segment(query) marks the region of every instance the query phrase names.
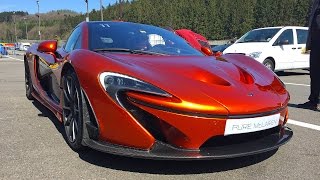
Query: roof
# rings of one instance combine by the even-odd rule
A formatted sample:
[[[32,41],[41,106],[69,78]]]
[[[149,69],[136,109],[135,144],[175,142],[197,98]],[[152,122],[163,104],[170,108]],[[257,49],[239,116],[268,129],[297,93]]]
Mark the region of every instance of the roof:
[[[280,28],[280,29],[284,28],[288,28],[303,29],[308,29],[308,27],[296,26],[276,26],[274,27],[265,27],[253,29],[253,30],[266,29]]]

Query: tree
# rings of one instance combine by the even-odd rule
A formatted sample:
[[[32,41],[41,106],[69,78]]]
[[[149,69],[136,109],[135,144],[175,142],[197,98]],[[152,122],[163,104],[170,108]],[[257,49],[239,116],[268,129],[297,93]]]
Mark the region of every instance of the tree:
[[[209,39],[228,39],[240,36],[251,29],[263,27],[274,26],[294,25],[303,26],[307,25],[310,10],[313,0],[211,0],[128,0],[122,1],[122,20],[132,22],[151,24],[156,26],[169,27],[176,29],[187,28],[203,35]],[[60,36],[62,39],[66,39],[74,27],[81,22],[85,20],[85,14],[81,14],[68,10],[59,10],[41,14],[41,26],[44,39],[52,39],[56,35]],[[25,26],[23,18],[27,16],[29,39],[38,39],[37,29],[38,25],[38,18],[34,15],[30,15],[26,12],[20,11],[15,12],[18,39],[25,39]],[[13,12],[2,12],[0,15],[0,39],[7,41],[14,41]],[[118,20],[120,8],[119,2],[114,4],[110,4],[103,9],[103,13],[106,20]],[[90,20],[100,20],[100,11],[92,10],[90,13]]]

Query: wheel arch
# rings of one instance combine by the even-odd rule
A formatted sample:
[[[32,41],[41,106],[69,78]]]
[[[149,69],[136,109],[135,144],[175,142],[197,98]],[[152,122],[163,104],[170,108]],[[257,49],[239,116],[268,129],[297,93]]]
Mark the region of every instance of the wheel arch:
[[[63,66],[61,73],[61,77],[60,82],[61,89],[63,89],[63,85],[62,80],[63,82],[63,76],[69,71],[73,71],[76,75],[79,81],[81,91],[82,91],[83,98],[84,102],[83,103],[83,107],[86,108],[86,113],[84,113],[83,118],[84,116],[83,122],[84,128],[84,138],[86,139],[88,138],[96,140],[98,138],[99,132],[99,126],[96,115],[95,114],[93,110],[93,108],[89,99],[84,89],[82,87],[81,89],[81,84],[76,70],[70,62],[66,62]]]
[[[63,66],[61,73],[61,77],[64,77],[62,76],[65,75],[67,71],[72,70],[74,71],[74,69],[72,65],[70,64],[72,63],[66,62]],[[61,81],[62,83],[62,78],[61,78],[60,82]]]

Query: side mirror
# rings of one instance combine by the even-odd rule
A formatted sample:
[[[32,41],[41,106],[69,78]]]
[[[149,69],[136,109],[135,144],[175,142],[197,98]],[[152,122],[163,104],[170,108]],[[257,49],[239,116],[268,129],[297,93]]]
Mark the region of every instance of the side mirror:
[[[280,40],[278,43],[278,45],[288,45],[289,44],[289,40]]]
[[[55,40],[49,40],[41,42],[38,46],[38,49],[37,50],[41,52],[48,53],[55,53],[57,49],[57,41]]]
[[[219,51],[215,53],[214,54],[215,57],[219,57],[223,55],[223,53]]]
[[[213,56],[214,54],[212,50],[208,47],[203,46],[202,45],[201,50],[205,55],[209,56]]]

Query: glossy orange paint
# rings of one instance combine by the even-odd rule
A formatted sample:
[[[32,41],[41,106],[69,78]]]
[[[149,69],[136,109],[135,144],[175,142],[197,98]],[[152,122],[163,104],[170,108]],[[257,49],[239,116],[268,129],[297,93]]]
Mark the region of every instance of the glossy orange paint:
[[[203,46],[202,45],[201,50],[205,55],[209,56],[213,56],[214,54],[212,50],[208,47]]]
[[[217,59],[213,57],[195,57],[159,56],[128,54],[96,53],[88,50],[88,31],[86,23],[82,23],[82,48],[65,54],[62,60],[58,60],[60,67],[56,72],[61,72],[62,67],[67,63],[73,67],[78,77],[83,91],[87,97],[98,122],[99,130],[99,140],[135,148],[147,150],[151,149],[156,139],[123,107],[112,99],[100,84],[99,75],[104,72],[113,72],[130,76],[148,83],[169,93],[173,97],[163,97],[133,92],[126,92],[127,97],[131,103],[159,118],[164,122],[161,126],[162,131],[168,141],[174,146],[191,149],[198,149],[205,141],[214,136],[223,135],[226,121],[230,116],[249,115],[281,110],[280,126],[285,124],[287,117],[287,106],[289,99],[289,94],[275,75],[260,64],[248,57],[240,55],[223,55]],[[54,107],[56,105],[49,105],[56,114],[61,114],[61,109]],[[148,105],[143,105],[132,100],[138,100]]]
[[[69,57],[78,61],[72,61],[81,82],[81,84],[89,99],[99,123],[100,135],[101,140],[132,147],[147,149],[151,148],[155,140],[149,132],[125,109],[112,100],[104,90],[99,81],[99,75],[103,72],[115,72],[137,78],[161,88],[173,96],[172,98],[155,96],[132,92],[127,93],[128,97],[142,101],[148,104],[161,107],[182,113],[182,114],[164,111],[136,104],[142,109],[160,118],[167,123],[181,131],[188,138],[183,138],[183,136],[174,136],[175,131],[163,130],[167,138],[173,145],[186,148],[197,149],[209,138],[216,135],[223,135],[226,119],[222,118],[205,118],[192,115],[183,115],[184,112],[189,113],[197,113],[209,115],[221,115],[227,117],[231,115],[237,115],[256,114],[276,110],[286,107],[289,99],[288,93],[274,75],[267,73],[266,77],[261,77],[260,73],[254,69],[244,68],[241,64],[241,59],[239,65],[230,62],[227,60],[240,57],[226,56],[227,61],[218,61],[211,57],[156,57],[145,55],[122,55],[98,54],[88,51],[80,50]],[[253,82],[242,82],[243,71],[250,75]],[[261,69],[262,73],[269,70]],[[225,78],[227,71],[229,76]],[[253,93],[253,97],[247,95]]]
[[[44,41],[40,43],[38,47],[38,51],[40,51],[46,53],[55,53],[57,49],[57,41],[53,40],[46,40],[48,41]]]
[[[214,53],[215,58],[216,57],[219,57],[223,55],[223,53],[219,51],[219,52]]]
[[[179,136],[175,136],[176,132],[169,127],[162,129],[167,138],[168,142],[172,144],[181,148],[192,149],[199,149],[201,145],[205,143],[209,139],[215,136],[223,136],[226,122],[227,118],[207,118],[203,117],[191,116],[170,112],[163,111],[137,104],[136,105],[150,113],[155,115],[167,123],[176,128],[184,135],[183,137]],[[281,116],[279,123],[280,126],[284,125],[284,121],[282,117],[284,117],[288,109],[285,109],[280,112]]]
[[[72,61],[73,66],[74,66],[82,87],[87,96],[94,111],[99,125],[99,138],[100,140],[131,147],[142,149],[150,149],[155,141],[151,134],[147,131],[122,107],[112,100],[112,99],[105,91],[99,81],[99,75],[103,72],[108,71],[109,67],[111,69],[115,68],[116,64],[108,63],[102,55],[96,54],[89,51],[80,51],[70,56],[70,59],[79,59],[76,61]],[[91,54],[89,58],[87,53]],[[109,66],[105,66],[107,62]],[[88,57],[87,59],[82,57]]]
[[[208,114],[219,115],[228,115],[228,113],[224,107],[220,104],[217,102],[212,102],[211,105],[202,104],[195,102],[190,102],[174,97],[171,98],[144,94],[132,92],[128,92],[127,95],[134,100],[138,100],[151,105],[159,107],[166,108],[170,109],[187,113],[193,112],[194,113]]]
[[[198,149],[205,141],[214,136],[223,135],[225,127],[226,119],[220,118],[207,118],[203,117],[191,116],[170,112],[155,109],[141,105],[135,104],[138,106],[148,112],[155,115],[173,127],[174,127],[183,133],[184,135],[183,137],[179,136],[175,136],[176,132],[168,127],[162,130],[166,136],[169,143],[181,148],[194,149]]]

